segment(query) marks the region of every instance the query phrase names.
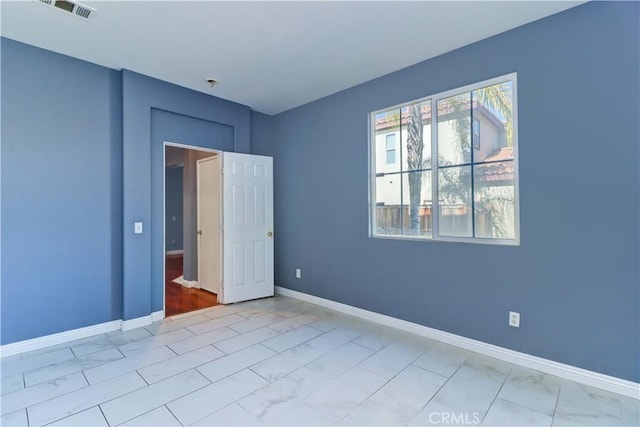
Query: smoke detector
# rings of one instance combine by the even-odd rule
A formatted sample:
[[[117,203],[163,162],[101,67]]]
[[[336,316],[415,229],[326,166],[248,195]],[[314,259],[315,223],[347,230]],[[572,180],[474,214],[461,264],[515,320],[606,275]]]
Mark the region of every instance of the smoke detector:
[[[40,3],[70,14],[74,15],[81,18],[88,19],[96,10],[92,8],[75,1],[65,0],[38,0]]]

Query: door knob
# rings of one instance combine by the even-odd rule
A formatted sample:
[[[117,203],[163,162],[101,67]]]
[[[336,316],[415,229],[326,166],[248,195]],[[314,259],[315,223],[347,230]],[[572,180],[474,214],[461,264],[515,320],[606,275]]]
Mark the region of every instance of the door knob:
[[[272,237],[273,236],[273,232],[272,231],[268,231],[267,234],[268,237]]]
[[[203,234],[202,230],[198,230],[197,233],[198,235],[202,235]]]

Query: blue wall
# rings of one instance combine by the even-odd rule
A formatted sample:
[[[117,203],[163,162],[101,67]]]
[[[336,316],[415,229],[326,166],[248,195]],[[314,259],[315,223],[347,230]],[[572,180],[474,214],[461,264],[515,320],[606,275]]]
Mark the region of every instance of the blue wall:
[[[251,151],[253,154],[266,155],[272,155],[275,140],[274,139],[274,122],[273,117],[259,112],[251,111]],[[273,196],[277,198],[277,194]]]
[[[123,318],[129,319],[148,315],[163,308],[162,253],[162,200],[163,142],[168,141],[229,151],[250,152],[250,111],[248,107],[183,88],[128,71],[113,70],[2,38],[2,136],[1,159],[2,164],[1,297],[1,343],[6,344]],[[144,234],[133,235],[133,221],[144,221]]]
[[[165,225],[165,250],[170,251],[183,250],[183,175],[184,167],[171,167],[166,169],[165,182],[165,192],[166,196],[165,201],[166,208]]]
[[[5,344],[121,318],[121,243],[121,191],[121,81],[119,72],[1,38],[2,128],[2,195],[1,324],[1,343]]]
[[[162,172],[164,168],[162,157],[163,140],[202,147],[245,152],[250,152],[250,109],[245,106],[210,96],[123,69],[122,75],[123,95],[123,311],[124,320],[137,318],[163,309],[162,253]],[[133,233],[133,223],[141,220],[145,225],[145,233],[137,235]],[[232,141],[216,136],[229,134],[223,128],[232,128]],[[167,120],[176,124],[176,129],[162,127]]]
[[[253,125],[268,130],[272,125],[274,136],[257,140],[253,152],[274,155],[275,185],[276,281],[278,285],[534,355],[638,382],[639,378],[639,192],[639,3],[590,3],[432,59],[274,117],[270,126],[259,116]],[[518,75],[521,223],[521,246],[513,247],[441,242],[420,242],[368,238],[368,112],[515,71]],[[520,311],[523,320],[519,329],[507,326],[508,310]],[[295,280],[294,268],[303,268],[303,279]]]

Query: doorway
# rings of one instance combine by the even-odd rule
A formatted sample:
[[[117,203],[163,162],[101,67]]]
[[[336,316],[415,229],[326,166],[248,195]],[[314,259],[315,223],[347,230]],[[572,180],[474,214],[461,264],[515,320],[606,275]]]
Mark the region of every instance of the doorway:
[[[163,149],[163,227],[162,231],[163,259],[163,304],[165,317],[219,304],[227,304],[270,296],[274,295],[273,259],[274,255],[273,230],[273,161],[272,157],[232,152],[223,152],[164,141]],[[176,219],[174,214],[179,211],[180,206],[174,208],[172,212],[167,211],[167,167],[175,163],[183,167],[183,198],[182,205],[183,221],[182,250],[175,253],[167,253],[168,242],[173,243],[167,231]],[[167,288],[180,291],[176,299]],[[207,218],[208,224],[198,220],[198,216]],[[174,278],[179,272],[182,264],[182,276]],[[198,198],[198,186],[203,192]],[[171,160],[175,153],[179,160]],[[198,176],[202,178],[202,183],[198,184]],[[204,257],[198,262],[199,255]]]
[[[212,150],[164,142],[164,229],[163,234],[164,256],[164,313],[166,317],[214,306],[219,303],[219,288],[212,286],[207,276],[220,276],[220,250],[217,255],[210,250],[221,245],[220,237],[208,231],[204,238],[199,220],[204,216],[199,212],[203,200],[206,201],[208,227],[220,230],[220,224],[212,225],[219,221],[220,215],[215,216],[215,211],[221,209],[220,192],[215,190],[220,184],[220,175],[205,167],[207,184],[206,192],[198,183],[199,165],[203,162],[207,165],[218,164],[220,153]],[[202,263],[199,257],[203,241],[209,257],[219,257],[212,262]],[[200,266],[206,266],[204,280],[200,277]]]

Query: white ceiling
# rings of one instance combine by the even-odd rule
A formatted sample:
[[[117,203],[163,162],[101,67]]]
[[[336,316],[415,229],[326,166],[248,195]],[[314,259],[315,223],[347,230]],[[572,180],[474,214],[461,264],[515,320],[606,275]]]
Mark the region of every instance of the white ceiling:
[[[1,1],[1,34],[9,38],[116,69],[124,68],[206,93],[247,105],[260,112],[276,114],[507,30],[578,5],[580,1],[419,1],[406,2],[386,1],[275,2],[153,1],[87,1],[81,2],[97,10],[88,21],[41,4],[36,0]],[[206,82],[207,77],[214,77],[219,83],[211,90]]]

